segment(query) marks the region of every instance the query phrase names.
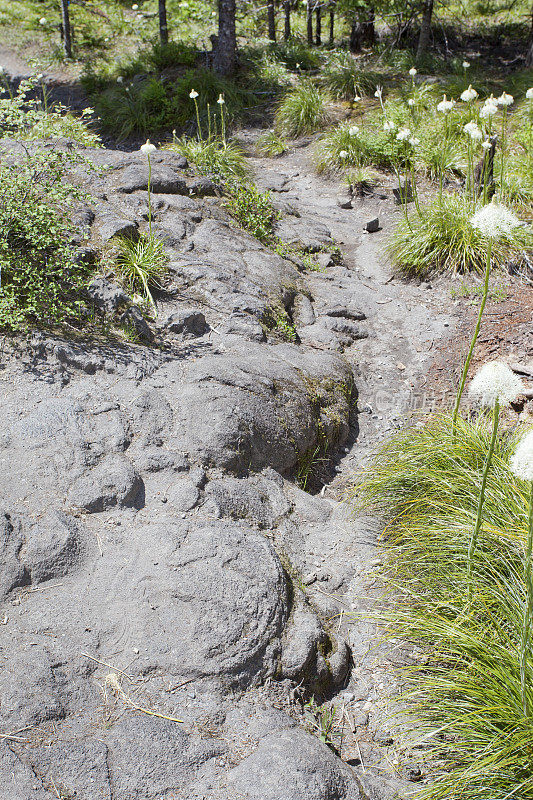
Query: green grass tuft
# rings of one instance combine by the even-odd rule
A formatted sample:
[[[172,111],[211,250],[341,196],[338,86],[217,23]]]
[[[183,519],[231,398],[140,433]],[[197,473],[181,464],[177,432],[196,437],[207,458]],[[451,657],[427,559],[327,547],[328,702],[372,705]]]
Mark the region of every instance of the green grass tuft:
[[[321,91],[308,81],[303,81],[296,88],[285,96],[277,108],[275,116],[275,128],[281,134],[290,138],[296,138],[303,135],[315,132],[326,126],[330,120],[330,115],[325,106],[325,99]]]
[[[481,415],[476,421],[458,419],[457,435],[453,439],[451,415],[441,414],[398,434],[381,448],[371,466],[353,489],[360,505],[382,512],[386,522],[384,579],[390,594],[389,610],[385,612],[390,634],[408,641],[419,655],[414,665],[402,670],[404,685],[402,723],[416,728],[421,758],[430,763],[430,784],[417,794],[418,800],[491,800],[515,797],[525,800],[533,799],[533,717],[524,715],[521,701],[520,648],[525,591],[523,576],[524,546],[527,535],[528,486],[512,474],[509,463],[519,437],[517,430],[500,433],[488,478],[483,524],[474,561],[475,592],[472,607],[465,613],[467,548],[475,518],[482,472],[490,437],[490,421]],[[530,651],[527,678],[527,699],[533,708],[533,671]]]
[[[442,204],[437,201],[421,209],[421,216],[412,210],[408,221],[402,220],[397,226],[388,245],[388,251],[395,267],[403,274],[425,276],[435,271],[456,273],[483,272],[486,264],[487,239],[469,223],[474,212],[471,203],[461,195],[443,195]],[[494,241],[492,251],[492,264],[495,269],[511,263],[521,263],[524,259],[524,253],[533,246],[533,233],[528,227],[516,227],[510,235]]]

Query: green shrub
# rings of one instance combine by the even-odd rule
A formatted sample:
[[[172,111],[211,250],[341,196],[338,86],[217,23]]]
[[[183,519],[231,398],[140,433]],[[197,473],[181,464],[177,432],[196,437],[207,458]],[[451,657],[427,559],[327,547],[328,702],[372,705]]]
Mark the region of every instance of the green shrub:
[[[88,128],[88,119],[92,114],[92,108],[84,109],[79,116],[75,116],[59,103],[49,108],[46,90],[36,79],[21,81],[15,94],[0,99],[0,137],[7,136],[28,141],[32,140],[57,137],[67,137],[87,146],[99,146],[100,138]],[[40,94],[42,98],[34,100],[29,98],[35,93]]]
[[[396,436],[385,444],[354,489],[360,504],[380,511],[386,520],[384,579],[391,592],[391,604],[385,614],[391,636],[399,636],[420,654],[414,664],[403,672],[403,694],[400,701],[407,710],[401,724],[414,723],[425,761],[430,760],[431,783],[416,795],[421,800],[485,800],[508,797],[533,799],[533,719],[523,713],[521,698],[520,649],[525,591],[523,576],[528,509],[526,484],[515,477],[508,464],[519,437],[516,429],[499,435],[487,483],[482,528],[475,559],[475,591],[472,609],[465,614],[467,551],[476,514],[482,472],[491,434],[491,422],[481,415],[475,422],[459,419],[455,438],[450,415],[441,414]],[[530,708],[533,703],[533,672],[530,661],[527,676],[527,692]]]
[[[330,120],[330,116],[325,107],[325,99],[321,91],[308,81],[303,81],[300,85],[285,96],[278,106],[275,115],[275,127],[282,135],[293,138],[316,131],[326,126]]]
[[[270,193],[261,193],[254,184],[242,184],[233,186],[230,196],[225,204],[229,212],[245,230],[265,244],[270,244],[273,239],[273,229],[276,222],[280,217],[279,213],[274,209]]]
[[[231,183],[244,179],[247,174],[246,160],[243,152],[238,144],[230,140],[225,143],[220,139],[213,136],[207,139],[200,140],[186,137],[175,138],[168,148],[176,151],[183,155],[194,164],[200,173],[222,183]]]
[[[118,85],[106,90],[95,99],[95,109],[100,119],[103,128],[113,133],[120,139],[126,139],[135,134],[140,134],[144,136],[153,135],[171,127],[176,124],[176,114],[171,94],[161,82],[153,77],[130,85]]]
[[[445,271],[455,273],[465,273],[471,271],[483,273],[486,265],[487,241],[469,222],[473,214],[472,204],[461,195],[443,195],[442,204],[437,201],[421,209],[421,216],[414,213],[410,214],[409,222],[401,221],[392,236],[388,249],[392,262],[400,271],[409,275],[427,275],[433,271]],[[497,268],[513,261],[520,263],[524,258],[524,252],[533,246],[533,234],[528,228],[518,227],[508,236],[494,240],[492,251],[492,265]]]
[[[188,70],[175,82],[161,80],[154,77],[138,80],[128,84],[116,84],[106,90],[95,99],[95,107],[104,128],[124,139],[136,134],[148,136],[188,125],[196,125],[196,107],[189,95],[192,90],[198,92],[197,103],[204,130],[201,135],[207,135],[208,120],[208,106],[212,110],[216,108],[216,102],[220,94],[224,95],[226,114],[230,120],[241,115],[247,105],[253,106],[254,96],[252,91],[218,75],[209,69]]]
[[[44,326],[78,325],[86,309],[83,299],[83,287],[88,274],[88,266],[76,261],[74,248],[70,242],[73,230],[68,218],[68,209],[78,196],[76,190],[65,182],[64,176],[72,160],[62,152],[34,152],[15,167],[6,165],[0,167],[0,191],[2,198],[0,209],[0,328],[16,331],[33,324]]]

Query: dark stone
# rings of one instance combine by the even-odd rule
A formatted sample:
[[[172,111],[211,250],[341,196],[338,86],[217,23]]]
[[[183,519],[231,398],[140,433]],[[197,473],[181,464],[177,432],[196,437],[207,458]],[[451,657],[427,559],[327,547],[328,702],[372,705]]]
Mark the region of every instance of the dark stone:
[[[401,179],[398,186],[393,189],[393,194],[397,205],[413,202],[414,198],[411,181],[407,180]]]
[[[169,315],[162,324],[162,328],[174,334],[182,334],[183,338],[192,338],[202,336],[208,329],[204,314],[196,309],[185,307]]]
[[[189,195],[202,197],[205,196],[216,196],[218,186],[210,179],[206,177],[199,177],[192,182],[188,182]]]
[[[124,291],[121,287],[113,283],[104,277],[97,277],[88,285],[87,290],[89,296],[94,304],[101,313],[114,313],[122,307],[128,307],[132,303],[131,299]]]
[[[138,307],[133,305],[127,309],[125,313],[121,315],[120,320],[123,323],[131,324],[133,327],[137,335],[143,340],[149,342],[154,341],[154,334]]]
[[[370,233],[376,232],[380,229],[379,220],[378,216],[368,221],[365,226],[365,230]]]
[[[341,195],[337,197],[337,206],[343,209],[353,209],[352,195]]]

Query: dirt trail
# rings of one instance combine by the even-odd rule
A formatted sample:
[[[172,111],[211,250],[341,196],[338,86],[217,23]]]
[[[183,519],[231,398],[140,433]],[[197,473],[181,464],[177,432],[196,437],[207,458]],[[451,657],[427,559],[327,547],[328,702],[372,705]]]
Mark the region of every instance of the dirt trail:
[[[388,198],[371,197],[355,204],[353,209],[341,209],[335,201],[346,189],[338,180],[319,177],[312,166],[312,144],[275,159],[250,158],[259,187],[280,186],[280,175],[289,178],[282,191],[272,195],[298,209],[302,223],[324,223],[342,251],[344,264],[306,275],[316,305],[325,300],[359,308],[366,314],[368,337],[356,342],[343,353],[355,369],[359,412],[351,443],[335,468],[336,474],[321,492],[320,502],[334,506],[331,525],[310,525],[305,533],[308,594],[337,630],[344,630],[353,652],[354,668],[349,686],[333,701],[348,712],[342,756],[373,783],[384,780],[392,792],[413,786],[406,781],[420,780],[419,765],[410,761],[402,763],[395,734],[389,737],[386,694],[395,685],[390,664],[398,661],[393,645],[378,646],[375,624],[365,621],[365,612],[376,613],[379,590],[372,573],[379,564],[379,520],[353,512],[343,499],[347,485],[356,475],[379,441],[407,422],[412,412],[423,407],[429,409],[435,400],[426,377],[435,350],[454,334],[457,323],[448,287],[404,282],[393,278],[383,251],[387,239],[401,211],[393,204],[391,185],[378,190]],[[364,224],[378,216],[381,230],[370,234],[364,231]]]

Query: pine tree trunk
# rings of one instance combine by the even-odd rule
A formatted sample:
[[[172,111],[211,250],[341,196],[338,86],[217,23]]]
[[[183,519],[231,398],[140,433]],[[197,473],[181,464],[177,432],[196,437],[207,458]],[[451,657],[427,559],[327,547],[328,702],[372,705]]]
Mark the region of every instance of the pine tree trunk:
[[[218,34],[214,58],[214,69],[219,75],[230,76],[235,72],[236,52],[235,5],[235,0],[218,0]]]
[[[363,38],[366,45],[372,46],[375,42],[375,11],[373,7],[369,7],[367,18],[364,24]]]
[[[267,7],[268,29],[268,36],[271,41],[276,41],[276,36],[275,13],[274,0],[267,0]]]
[[[335,13],[333,7],[329,11],[329,46],[333,48],[334,42],[334,17]]]
[[[417,60],[426,53],[429,47],[431,35],[431,26],[433,10],[434,0],[425,0],[417,50],[416,57]]]
[[[291,25],[290,18],[291,6],[290,4],[291,0],[284,0],[284,37],[285,41],[289,40],[291,35]]]
[[[529,40],[528,44],[528,48],[526,54],[525,66],[529,68],[533,67],[533,5],[532,3],[531,14],[531,23]]]
[[[62,31],[64,51],[67,58],[72,58],[72,39],[70,22],[68,4],[68,0],[61,0],[62,26]]]
[[[322,42],[321,37],[321,25],[322,21],[321,14],[321,5],[319,2],[315,9],[316,23],[315,38],[315,42],[317,46],[321,46]]]
[[[361,52],[362,28],[361,24],[359,20],[353,20],[350,33],[350,41],[349,45],[351,53],[357,53]]]
[[[164,45],[168,44],[168,32],[167,19],[166,4],[166,0],[159,0],[158,6],[159,10],[159,24],[160,42]]]
[[[312,15],[313,13],[313,9],[311,0],[308,0],[306,9],[307,35],[307,42],[309,46],[313,46],[313,19]]]

